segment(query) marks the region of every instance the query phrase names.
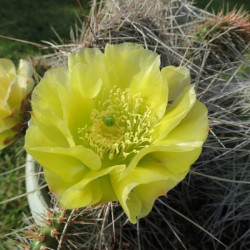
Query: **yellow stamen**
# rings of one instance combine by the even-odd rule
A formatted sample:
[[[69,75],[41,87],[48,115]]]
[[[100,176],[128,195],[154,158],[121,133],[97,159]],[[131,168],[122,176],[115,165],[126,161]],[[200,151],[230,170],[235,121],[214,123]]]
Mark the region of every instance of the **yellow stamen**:
[[[153,131],[153,122],[151,116],[150,117],[151,111],[144,103],[142,98],[137,94],[132,96],[128,88],[124,91],[115,87],[110,92],[108,98],[104,102],[100,102],[96,109],[93,109],[91,114],[90,123],[85,125],[85,127],[77,129],[81,135],[81,139],[93,149],[102,159],[115,160],[119,161],[127,158],[130,154],[137,153],[144,147],[146,147],[151,141],[151,134]]]

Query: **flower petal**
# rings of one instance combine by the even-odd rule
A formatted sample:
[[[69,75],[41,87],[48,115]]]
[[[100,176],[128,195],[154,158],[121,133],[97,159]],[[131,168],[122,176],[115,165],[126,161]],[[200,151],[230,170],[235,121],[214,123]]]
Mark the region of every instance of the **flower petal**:
[[[14,137],[17,133],[16,131],[10,130],[7,130],[0,132],[0,150],[1,150],[13,142],[15,138]]]
[[[18,74],[23,76],[27,78],[28,78],[32,77],[33,73],[33,70],[32,63],[29,61],[21,59],[19,62],[18,70]]]
[[[146,60],[142,66],[141,64],[140,72],[133,77],[130,87],[132,94],[140,93],[140,97],[142,97],[144,101],[144,105],[150,107],[152,114],[157,120],[161,119],[165,112],[168,100],[168,87],[167,82],[163,80],[162,76],[159,69],[160,65],[160,57],[155,55],[152,51],[152,55],[148,56],[149,64]],[[156,58],[154,62],[150,57]]]
[[[98,95],[100,90],[102,86],[102,81],[100,77],[96,72],[96,67],[91,66],[79,63],[73,66],[71,74],[72,80],[71,78],[72,86],[74,87],[80,92],[84,99],[85,98],[90,98],[90,99],[94,98]]]
[[[46,168],[44,168],[43,171],[45,179],[49,187],[50,191],[51,192],[56,195],[59,200],[60,198],[65,191],[66,190],[72,186],[76,182],[77,182],[82,179],[86,171],[82,170],[82,172],[79,171],[77,175],[74,176],[74,178],[65,180],[66,179],[61,178],[60,175],[57,174],[53,172]]]
[[[14,81],[13,80],[10,86],[10,91],[8,99],[8,104],[11,109],[18,107],[20,110],[22,102],[27,96],[30,92],[33,87],[34,83],[33,79],[24,77],[25,76],[19,75],[18,75]]]
[[[92,66],[95,68],[97,67],[98,69],[98,65],[100,65],[103,60],[103,54],[99,49],[95,48],[85,48],[81,50],[71,53],[68,58],[68,64],[69,70],[71,73],[75,70],[73,69],[76,65],[81,64],[91,66]]]
[[[1,81],[0,88],[0,98],[3,99],[8,98],[8,92],[7,94],[11,82],[15,79],[16,73],[15,65],[14,65],[12,61],[8,59],[0,58],[0,83]]]
[[[109,81],[111,82],[113,86],[116,85],[120,88],[124,90],[124,89],[129,87],[133,77],[141,71],[141,67],[146,64],[152,65],[157,57],[157,55],[150,51],[145,50],[141,45],[128,43],[122,43],[124,44],[113,45],[107,44],[105,48],[105,64],[106,62],[109,77]]]
[[[161,195],[165,195],[168,189],[169,189],[176,185],[177,181],[175,180],[174,176],[169,173],[163,166],[152,165],[148,164],[143,166],[138,166],[137,168],[132,170],[129,174],[122,178],[120,178],[120,174],[113,174],[110,178],[118,199],[124,211],[128,217],[131,223],[136,223],[138,219],[143,217],[147,215],[151,210],[154,202],[157,197]]]
[[[39,112],[37,109],[35,115],[32,116],[32,122],[29,126],[37,126],[45,137],[49,138],[53,138],[53,141],[56,145],[64,147],[71,147],[75,146],[75,143],[69,129],[64,121],[56,116],[51,109],[48,108],[44,108],[40,107]],[[27,138],[31,140],[33,139],[31,138]]]
[[[56,121],[61,120],[60,124],[64,123],[64,128],[60,130],[68,133],[76,142],[80,143],[79,135],[77,129],[82,127],[88,120],[90,116],[91,109],[93,104],[92,100],[88,98],[86,99],[81,96],[78,89],[72,88],[71,84],[71,80],[69,72],[63,68],[56,68],[58,69],[49,70],[45,75],[43,79],[36,87],[33,92],[32,97],[32,108],[35,115],[40,114],[40,122],[46,126],[49,134],[49,126],[51,126],[51,134],[53,129],[54,131],[56,126],[58,125],[53,122]],[[44,112],[48,113],[44,119]],[[45,124],[44,120],[47,120]]]
[[[90,99],[96,97],[102,87],[107,88],[112,88],[114,84],[110,82],[108,78],[107,73],[104,55],[99,49],[95,48],[85,48],[81,50],[71,53],[68,58],[68,62],[69,70],[72,76],[72,84],[74,88],[81,92],[81,95]]]
[[[97,169],[101,167],[101,162],[99,156],[94,153],[93,151],[82,146],[68,147],[70,146],[60,147],[55,141],[53,136],[51,137],[45,136],[42,131],[38,126],[31,124],[35,121],[32,122],[26,133],[25,142],[25,147],[26,151],[32,155],[39,163],[55,173],[59,176],[66,181],[73,179],[80,173],[87,171],[87,169]]]
[[[61,203],[64,208],[68,209],[86,206],[88,206],[99,203],[116,200],[116,196],[113,190],[108,174],[113,174],[124,170],[125,166],[123,165],[117,165],[97,171],[92,171],[87,173],[82,180],[63,193],[61,200]]]
[[[201,148],[207,136],[209,129],[208,125],[207,110],[205,106],[197,100],[193,107],[187,115],[176,128],[172,130],[165,139],[154,144],[149,147],[143,149],[138,153],[134,157],[122,175],[124,176],[127,174],[138,165],[139,161],[149,154],[156,152],[164,154],[166,152],[172,152],[177,154],[179,152],[184,155],[190,151],[190,158],[193,153],[193,163],[198,157],[200,153]]]
[[[168,67],[164,67],[161,71],[161,73],[164,79],[167,83],[169,90],[169,95],[168,93],[169,99],[167,99],[171,102],[175,100],[187,86],[189,86],[191,82],[190,72],[186,67],[182,67],[166,66]]]
[[[134,94],[139,94],[144,100],[146,105],[150,107],[154,116],[158,119],[160,119],[164,113],[166,108],[167,102],[168,90],[166,82],[162,78],[160,71],[160,56],[153,52],[145,49],[140,45],[127,43],[116,45],[111,45],[107,44],[105,48],[105,55],[108,71],[109,69],[109,81],[121,89],[130,88],[132,96],[131,97],[132,99]]]
[[[49,108],[60,118],[66,121],[68,120],[68,114],[66,108],[68,101],[68,97],[70,80],[70,76],[68,72],[63,68],[56,68],[58,69],[53,69],[46,72],[41,82],[37,85],[32,94],[32,108],[34,113],[42,108]]]
[[[196,101],[196,97],[194,89],[194,85],[190,85],[185,88],[185,89],[178,97],[173,104],[167,106],[166,114],[165,114],[159,124],[160,125],[155,128],[154,137],[154,141],[156,142],[166,137],[169,132],[175,128],[188,113],[195,103]]]
[[[179,124],[179,125],[169,133],[167,137],[158,143],[158,144],[163,145],[170,144],[183,145],[187,142],[192,142],[190,143],[196,144],[203,143],[206,139],[208,134],[209,128],[208,122],[207,109],[204,104],[198,101],[196,101],[194,105],[190,111],[186,116]]]
[[[19,114],[19,111],[16,109],[14,109],[11,113],[2,118],[1,117],[2,114],[0,112],[0,132],[2,132],[6,130],[10,129],[17,125],[19,124],[17,123],[21,123],[21,118]]]
[[[38,127],[31,124],[27,132],[25,143],[25,148],[28,153],[32,154],[37,161],[42,165],[46,166],[48,168],[52,171],[57,172],[62,175],[62,178],[68,178],[68,176],[60,172],[62,165],[66,165],[71,166],[69,169],[75,166],[77,169],[83,167],[83,168],[87,167],[91,169],[99,169],[101,166],[101,161],[98,155],[91,150],[80,145],[79,146],[63,147],[57,146],[54,141],[49,140],[48,138],[55,138],[46,136],[42,132]],[[41,142],[41,137],[43,139]]]

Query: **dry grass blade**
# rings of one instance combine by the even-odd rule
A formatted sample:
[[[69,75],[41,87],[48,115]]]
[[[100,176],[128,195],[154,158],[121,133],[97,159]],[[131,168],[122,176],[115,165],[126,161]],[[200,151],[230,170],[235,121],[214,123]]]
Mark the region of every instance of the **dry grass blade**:
[[[13,197],[11,198],[0,202],[0,205],[2,205],[15,200],[26,196],[29,194],[33,193],[44,188],[48,186],[49,185],[45,184],[40,187],[38,188],[40,189],[36,189],[32,191],[19,195],[15,197]]]
[[[176,210],[170,206],[165,203],[164,202],[163,204],[161,200],[158,201],[160,202],[165,206],[169,209],[173,211],[175,213],[187,220],[189,222],[193,224],[198,228],[203,231],[211,237],[222,245],[227,248],[227,246],[222,242],[218,239],[212,234],[198,224],[196,223],[192,220]]]

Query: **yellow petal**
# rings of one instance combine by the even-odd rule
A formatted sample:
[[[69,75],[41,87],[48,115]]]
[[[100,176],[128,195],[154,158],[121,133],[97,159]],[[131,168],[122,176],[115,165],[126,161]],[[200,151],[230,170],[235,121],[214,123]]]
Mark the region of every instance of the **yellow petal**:
[[[68,120],[68,114],[66,108],[68,101],[68,97],[70,80],[70,76],[68,72],[63,68],[58,68],[56,69],[50,70],[46,72],[41,82],[37,85],[32,94],[32,108],[34,113],[41,108],[49,108],[60,118],[64,120]]]
[[[54,157],[67,156],[69,156],[80,161],[83,164],[78,164],[88,167],[88,168],[93,170],[97,170],[101,168],[101,162],[99,156],[96,154],[90,149],[86,148],[81,145],[79,145],[74,147],[68,148],[57,148],[39,147],[35,147],[29,148],[29,152],[30,151],[34,154],[39,155],[39,157],[38,161],[43,165],[50,166],[49,168],[52,170],[58,167],[59,166],[54,166],[51,164],[46,163],[47,161],[42,155],[53,157],[56,155],[58,155]],[[64,177],[67,178],[67,176]]]
[[[14,81],[12,81],[12,83],[10,87],[10,93],[8,99],[8,104],[11,109],[16,108],[17,108],[20,110],[22,102],[27,96],[30,92],[33,87],[34,83],[34,82],[31,78],[27,78],[21,75],[18,75]]]
[[[105,55],[107,67],[109,71],[109,81],[121,89],[130,88],[132,96],[131,97],[132,99],[134,94],[139,94],[144,99],[145,105],[149,106],[152,111],[152,115],[159,119],[165,112],[167,101],[167,97],[168,93],[167,84],[162,78],[160,71],[160,56],[153,52],[145,49],[140,45],[136,44],[124,43],[117,45],[111,45],[107,44],[105,48]]]
[[[96,71],[96,67],[91,66],[79,63],[79,64],[74,65],[74,67],[72,67],[71,78],[72,87],[76,88],[81,94],[83,98],[90,98],[90,99],[94,98],[98,95],[100,90],[102,86],[102,81],[100,77],[97,73]]]
[[[189,85],[189,86],[185,88],[183,92],[179,95],[175,102],[170,105],[168,105],[166,112],[159,124],[160,125],[155,128],[155,131],[153,135],[154,137],[154,141],[156,142],[166,137],[169,132],[175,128],[188,113],[195,103],[196,101],[196,97],[194,89],[194,85]]]
[[[68,64],[69,70],[71,73],[75,70],[73,69],[76,65],[81,64],[86,65],[93,66],[97,69],[99,68],[102,63],[103,59],[103,54],[99,49],[95,48],[86,48],[72,53],[71,53],[68,58]]]
[[[123,165],[117,165],[119,166],[114,166],[97,171],[92,171],[87,173],[81,181],[73,186],[64,193],[63,194],[60,201],[63,207],[67,209],[93,205],[93,204],[116,200],[116,196],[114,192],[108,175],[116,173],[124,170],[125,166]]]
[[[120,174],[114,174],[110,176],[113,187],[116,193],[118,199],[124,211],[128,217],[131,223],[136,223],[138,219],[143,217],[147,215],[151,210],[155,200],[158,196],[166,194],[166,192],[170,187],[172,188],[177,182],[175,179],[167,170],[160,166],[147,164],[146,166],[139,166],[135,169],[132,170],[129,174],[122,178],[120,178]]]
[[[46,168],[44,168],[43,171],[45,179],[49,187],[50,192],[51,192],[56,195],[56,196],[59,200],[60,198],[65,191],[73,185],[74,185],[75,182],[77,182],[82,179],[86,171],[79,172],[78,175],[75,175],[75,178],[70,180],[70,179],[65,180],[55,173]]]
[[[6,95],[8,95],[8,90],[11,83],[15,78],[16,74],[16,70],[14,65],[12,61],[8,59],[0,58],[0,83],[1,81],[0,88],[0,98],[2,99],[6,98]]]
[[[0,150],[1,150],[13,142],[15,138],[14,137],[17,133],[16,131],[10,130],[7,130],[0,132]]]
[[[84,146],[79,146],[76,148],[60,148],[55,142],[53,137],[48,137],[43,134],[39,128],[31,123],[30,127],[26,132],[25,143],[25,147],[26,151],[34,157],[40,164],[44,166],[52,172],[56,174],[66,182],[69,182],[75,179],[79,175],[86,172],[88,169],[86,165],[92,166],[100,168],[100,162],[99,157],[95,158],[95,153],[90,150],[83,147]]]
[[[21,103],[29,93],[34,85],[34,81],[32,80],[31,75],[20,74],[16,75],[16,72],[14,64],[8,59],[0,59],[0,80],[1,84],[0,89],[0,98],[5,100],[8,104],[11,109],[12,109],[17,106],[20,108],[21,104]],[[25,68],[23,64],[24,64],[24,60],[20,60],[20,62],[21,68]],[[19,72],[23,73],[24,69]]]
[[[35,114],[32,118],[33,122],[30,126],[36,126],[40,129],[44,136],[48,138],[52,138],[56,145],[64,147],[71,147],[75,146],[75,143],[70,131],[65,122],[61,119],[56,116],[51,109],[47,108],[41,108],[40,106],[39,112],[37,109]]]
[[[32,107],[35,115],[37,111],[42,115],[46,108],[50,109],[52,113],[63,121],[68,128],[72,136],[76,142],[80,143],[78,129],[88,122],[93,104],[93,100],[89,98],[83,98],[79,90],[71,85],[71,77],[68,71],[63,68],[56,68],[58,69],[49,70],[45,75],[41,82],[37,85],[33,92],[32,97]],[[48,123],[53,125],[54,118]],[[45,119],[41,118],[41,122]]]
[[[182,92],[186,87],[190,85],[191,81],[190,75],[190,71],[185,67],[181,67],[167,66],[168,67],[164,67],[161,71],[163,78],[167,83],[169,91],[168,95],[169,99],[167,99],[171,102],[173,102]]]
[[[104,89],[108,88],[108,89],[113,87],[114,83],[110,82],[108,78],[104,55],[99,49],[95,48],[87,48],[71,53],[68,58],[68,62],[69,70],[72,75],[74,80],[72,82],[75,88],[81,91],[83,97],[87,97],[90,99],[97,96],[102,86],[105,85]]]
[[[0,119],[1,119],[9,115],[10,113],[11,115],[11,110],[7,102],[5,101],[7,100],[0,99]]]
[[[11,144],[15,140],[19,133],[20,132],[18,128],[19,128],[22,122],[22,120],[20,116],[19,111],[18,109],[14,109],[11,113],[1,119],[0,120],[0,148],[2,149],[7,146]]]
[[[38,127],[32,124],[27,131],[25,139],[25,147],[26,151],[32,155],[39,163],[60,176],[65,180],[74,178],[75,175],[83,170],[92,169],[99,169],[101,166],[101,162],[99,156],[97,155],[91,150],[80,145],[72,147],[60,147],[55,144],[55,142],[47,138],[54,138],[45,136]]]
[[[28,149],[26,145],[26,151],[34,157],[41,165],[46,167],[49,170],[55,174],[59,176],[66,182],[70,182],[75,180],[77,177],[83,173],[85,173],[88,169],[82,162],[73,156],[70,155],[70,152],[67,153],[69,154],[64,154],[53,152],[57,150],[56,149],[54,150],[50,148],[30,148]],[[71,150],[69,149],[67,150],[70,151]]]
[[[137,166],[140,161],[146,156],[154,152],[162,152],[163,155],[166,152],[176,152],[176,156],[178,152],[186,154],[185,152],[190,152],[190,158],[192,155],[191,162],[194,162],[198,157],[200,153],[202,145],[206,139],[209,130],[208,123],[207,110],[205,106],[197,100],[194,106],[186,116],[167,136],[164,140],[159,141],[153,145],[149,147],[143,149],[138,153],[134,157],[122,175],[124,176]]]
[[[21,75],[27,78],[28,78],[32,77],[33,73],[33,70],[32,63],[29,61],[21,59],[19,62],[18,71],[17,71],[19,76],[20,75]]]
[[[134,76],[140,72],[142,65],[143,67],[143,62],[152,64],[155,60],[155,57],[152,57],[153,52],[144,50],[142,46],[137,44],[123,43],[118,45],[113,45],[107,44],[105,48],[105,64],[106,62],[109,78],[109,80],[113,86],[116,85],[123,89],[128,88]],[[150,56],[150,58],[146,57]]]
[[[146,56],[147,60],[145,59],[142,65],[140,65],[140,72],[135,75],[132,80],[130,87],[132,94],[137,94],[138,92],[143,99],[145,106],[149,106],[151,110],[152,114],[157,120],[161,119],[164,114],[165,113],[168,99],[168,87],[167,82],[163,80],[159,67],[160,67],[160,56],[158,56],[152,52]]]
[[[67,104],[66,111],[68,115],[68,119],[66,123],[76,144],[82,144],[83,142],[79,137],[78,128],[80,128],[84,127],[84,125],[88,123],[90,119],[91,112],[93,108],[94,103],[93,99],[87,98],[83,98],[79,92],[79,91],[74,90],[68,93],[69,102]]]
[[[4,131],[12,128],[18,124],[22,122],[18,111],[17,113],[15,109],[12,113],[5,117],[1,119],[0,120],[0,132],[3,132]]]
[[[188,172],[190,168],[191,165],[196,161],[199,156],[201,152],[201,147],[196,148],[185,151],[172,151],[171,146],[168,150],[164,151],[156,151],[148,154],[140,161],[139,165],[145,165],[149,164],[153,166],[160,166],[167,170],[168,172],[176,178],[176,180],[181,181]]]
[[[190,111],[177,127],[169,133],[167,137],[163,140],[158,142],[158,144],[164,145],[169,144],[173,144],[185,146],[185,143],[190,142],[195,145],[196,144],[203,143],[206,139],[208,134],[209,128],[208,122],[207,109],[204,104],[196,100],[195,104]]]

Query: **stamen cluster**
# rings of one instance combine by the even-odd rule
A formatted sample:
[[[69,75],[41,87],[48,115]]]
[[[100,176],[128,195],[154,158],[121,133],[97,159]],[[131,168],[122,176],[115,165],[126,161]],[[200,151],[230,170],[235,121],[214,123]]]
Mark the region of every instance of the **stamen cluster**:
[[[143,99],[137,94],[132,95],[129,89],[122,90],[119,88],[115,87],[109,92],[107,100],[98,102],[97,107],[93,109],[91,114],[90,123],[86,124],[83,128],[79,128],[77,132],[81,134],[81,139],[97,153],[102,159],[115,160],[119,161],[127,158],[130,154],[139,152],[142,148],[148,146],[152,139],[151,134],[153,131],[153,118],[150,116],[151,112],[150,108],[145,105]]]

